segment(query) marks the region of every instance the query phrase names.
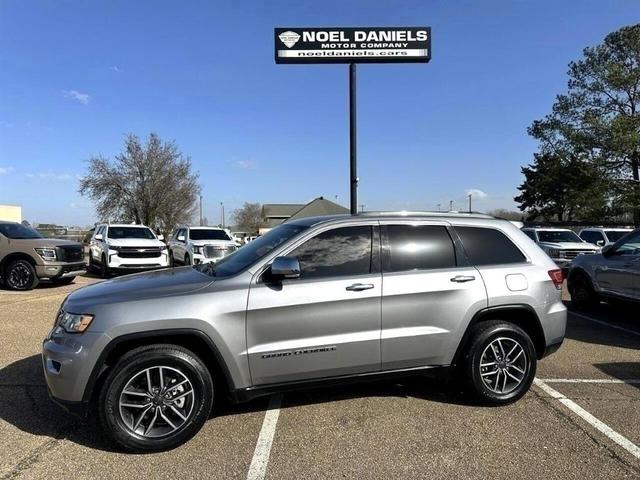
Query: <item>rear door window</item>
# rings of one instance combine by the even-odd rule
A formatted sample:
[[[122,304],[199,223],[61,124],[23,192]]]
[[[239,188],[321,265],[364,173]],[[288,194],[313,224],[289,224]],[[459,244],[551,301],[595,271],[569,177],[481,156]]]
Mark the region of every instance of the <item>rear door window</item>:
[[[463,227],[457,226],[455,229],[459,236],[469,259],[472,264],[478,266],[521,263],[526,262],[526,258],[519,248],[503,233],[497,229],[478,227]]]
[[[457,266],[454,246],[453,242],[445,226],[427,225],[388,225],[382,228],[386,233],[388,248],[385,248],[383,259],[383,272],[397,272],[417,270],[426,270],[452,268]]]

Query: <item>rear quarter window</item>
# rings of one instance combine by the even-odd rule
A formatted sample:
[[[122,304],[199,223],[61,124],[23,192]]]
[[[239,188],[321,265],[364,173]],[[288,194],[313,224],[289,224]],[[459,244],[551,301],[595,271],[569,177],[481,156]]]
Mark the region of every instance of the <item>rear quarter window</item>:
[[[463,227],[457,226],[455,229],[459,236],[469,259],[472,264],[478,266],[522,263],[526,262],[526,258],[517,246],[503,233],[497,229],[478,227]]]

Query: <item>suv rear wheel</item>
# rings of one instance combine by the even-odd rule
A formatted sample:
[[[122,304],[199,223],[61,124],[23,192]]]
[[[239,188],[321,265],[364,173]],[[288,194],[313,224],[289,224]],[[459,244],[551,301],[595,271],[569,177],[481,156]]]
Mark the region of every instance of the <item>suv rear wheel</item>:
[[[513,324],[501,321],[488,321],[477,324],[471,338],[468,349],[463,362],[463,369],[468,391],[478,400],[483,403],[498,405],[514,402],[523,396],[528,390],[535,376],[537,361],[535,349],[531,340],[525,331]]]
[[[10,289],[23,291],[35,288],[39,282],[34,266],[28,260],[22,259],[18,259],[8,264],[4,274],[5,285]]]
[[[208,417],[212,407],[214,390],[212,377],[203,362],[192,352],[179,346],[167,344],[157,344],[138,348],[124,355],[113,368],[107,377],[100,393],[98,406],[101,423],[116,443],[127,450],[151,452],[171,449],[187,441],[198,432]]]
[[[597,306],[599,302],[599,299],[593,288],[591,282],[587,276],[578,272],[569,279],[568,286],[569,292],[571,296],[571,302],[574,307],[580,310],[586,310],[591,309]]]

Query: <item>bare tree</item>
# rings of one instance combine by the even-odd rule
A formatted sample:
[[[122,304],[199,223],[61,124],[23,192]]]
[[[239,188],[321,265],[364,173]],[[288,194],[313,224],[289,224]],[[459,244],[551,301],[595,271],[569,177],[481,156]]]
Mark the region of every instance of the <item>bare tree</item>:
[[[189,222],[195,211],[196,203],[200,190],[197,174],[191,172],[191,161],[179,151],[174,141],[164,142],[152,132],[144,146],[136,135],[130,134],[126,137],[123,151],[115,157],[115,162],[100,156],[90,158],[88,172],[80,181],[79,192],[94,201],[98,216],[106,220],[142,223],[166,235],[178,224]]]
[[[262,223],[261,206],[259,203],[253,203],[245,202],[242,208],[238,209],[233,212],[233,217],[236,224],[239,227],[243,230],[253,234],[257,233]]]

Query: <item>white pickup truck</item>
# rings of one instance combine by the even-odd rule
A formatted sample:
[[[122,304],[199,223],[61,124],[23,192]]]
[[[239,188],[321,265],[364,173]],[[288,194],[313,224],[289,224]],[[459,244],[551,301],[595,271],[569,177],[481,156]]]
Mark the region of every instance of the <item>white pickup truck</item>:
[[[236,251],[238,247],[227,231],[221,228],[207,227],[195,227],[183,226],[176,229],[171,236],[168,243],[169,249],[169,261],[172,266],[178,264],[191,265],[210,262],[216,262],[228,255]]]
[[[599,254],[601,250],[598,246],[586,242],[579,237],[576,233],[569,229],[553,228],[544,228],[537,227],[533,228],[523,228],[522,231],[538,244],[560,268],[568,268],[572,261],[579,255]]]

